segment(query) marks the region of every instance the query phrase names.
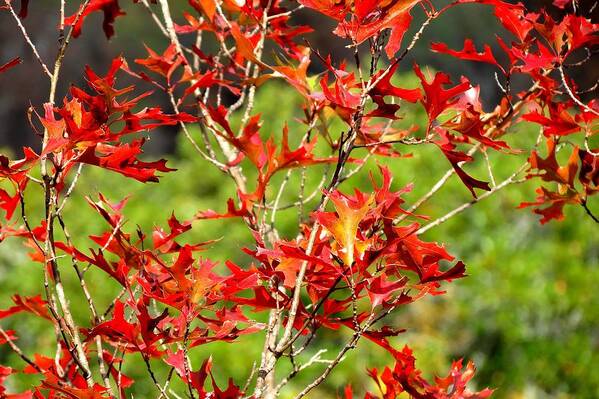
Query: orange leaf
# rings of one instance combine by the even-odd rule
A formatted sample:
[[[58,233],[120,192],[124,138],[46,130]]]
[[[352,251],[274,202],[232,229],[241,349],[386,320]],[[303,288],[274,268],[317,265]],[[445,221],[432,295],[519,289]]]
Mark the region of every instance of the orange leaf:
[[[366,196],[362,193],[357,191],[355,196],[351,197],[342,194],[338,191],[334,191],[328,195],[334,205],[336,210],[336,214],[332,212],[316,212],[315,219],[327,229],[333,236],[338,244],[341,246],[342,258],[346,265],[352,265],[354,258],[354,250],[357,246],[358,252],[363,252],[364,246],[364,242],[356,238],[359,225],[368,212],[373,201],[373,195]]]

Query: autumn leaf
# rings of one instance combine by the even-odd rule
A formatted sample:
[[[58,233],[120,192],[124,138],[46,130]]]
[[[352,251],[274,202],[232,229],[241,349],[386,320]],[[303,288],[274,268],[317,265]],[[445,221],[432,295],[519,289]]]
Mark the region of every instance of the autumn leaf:
[[[447,45],[443,43],[431,43],[431,50],[436,52],[443,53],[465,60],[475,61],[488,63],[496,66],[501,69],[505,75],[505,71],[501,65],[497,62],[489,45],[484,44],[483,52],[478,52],[472,40],[467,38],[464,42],[464,46],[463,50],[450,50]]]
[[[528,19],[529,16],[525,14],[525,9],[521,3],[513,4],[497,0],[492,0],[488,2],[496,7],[494,13],[503,26],[517,37],[520,42],[525,42],[528,38],[530,33],[533,28],[533,22]]]
[[[579,132],[582,128],[568,110],[568,106],[562,103],[549,103],[548,106],[549,115],[548,117],[536,110],[530,112],[522,115],[522,119],[539,124],[543,127],[543,134],[548,138],[554,136],[552,135],[565,136]]]
[[[2,65],[0,65],[0,73],[4,72],[9,69],[21,63],[22,61],[23,60],[19,57],[17,57]]]
[[[111,170],[144,183],[147,182],[157,182],[159,179],[155,172],[168,172],[176,170],[166,166],[166,160],[162,159],[157,161],[149,162],[142,161],[137,158],[142,152],[143,139],[134,141],[130,144],[114,145],[103,144],[90,147],[82,154],[77,158],[78,162],[85,163],[101,167],[105,169]]]
[[[104,13],[103,29],[106,36],[109,40],[114,34],[114,29],[113,24],[117,17],[125,15],[125,13],[120,9],[118,0],[90,0],[86,5],[84,9],[80,8],[78,12],[66,18],[65,19],[65,25],[73,25],[73,37],[78,37],[81,33],[84,22],[87,16],[94,12],[98,12],[100,11]]]
[[[352,266],[354,259],[354,251],[363,252],[365,248],[362,240],[357,237],[359,224],[369,211],[374,198],[371,196],[367,196],[357,190],[354,196],[346,196],[338,191],[334,191],[328,194],[329,199],[333,202],[336,212],[315,212],[313,215],[314,219],[328,230],[332,235],[339,246],[340,256],[347,266]]]
[[[429,130],[434,121],[438,116],[457,102],[456,96],[464,92],[470,88],[470,82],[464,81],[457,85],[446,89],[445,85],[451,84],[451,80],[447,74],[437,71],[431,83],[427,80],[418,65],[414,64],[413,70],[420,80],[425,93],[424,98],[420,100],[428,114],[429,120]]]
[[[466,173],[461,166],[462,163],[474,161],[472,157],[460,151],[456,151],[456,146],[449,140],[449,135],[445,133],[441,133],[441,139],[435,143],[442,151],[452,166],[458,176],[466,186],[474,197],[476,198],[476,193],[474,189],[478,188],[489,192],[491,189],[488,183],[474,178]]]
[[[213,22],[216,12],[216,0],[189,0],[189,4],[193,7],[199,12],[203,13],[208,18],[210,22]]]
[[[371,112],[368,116],[375,116],[384,117],[390,119],[396,119],[395,114],[400,107],[398,104],[390,104],[385,102],[384,97],[389,96],[396,97],[410,102],[415,103],[423,98],[420,88],[410,89],[406,89],[394,86],[391,82],[391,80],[400,64],[395,63],[383,77],[383,71],[382,71],[375,75],[373,78],[377,83],[369,93],[374,102],[377,104],[378,108]]]
[[[540,223],[544,224],[551,220],[561,220],[564,218],[563,211],[564,206],[568,204],[581,204],[582,198],[575,186],[575,181],[579,167],[578,163],[580,159],[580,152],[578,148],[573,149],[566,165],[560,166],[556,157],[556,143],[550,139],[547,142],[547,157],[543,158],[538,155],[537,151],[533,151],[529,159],[530,166],[528,178],[536,177],[540,177],[543,181],[557,183],[557,191],[552,191],[544,187],[539,187],[536,191],[538,195],[534,202],[524,202],[519,205],[519,208],[530,207],[535,207],[533,212],[542,216]]]
[[[404,35],[408,30],[410,26],[413,18],[408,10],[407,12],[401,13],[393,22],[393,26],[386,46],[385,47],[385,51],[389,59],[392,59],[399,50],[400,50]]]
[[[49,320],[51,320],[48,310],[46,301],[42,299],[40,295],[32,297],[26,297],[18,295],[15,295],[11,298],[15,305],[9,308],[4,310],[0,310],[0,319],[2,319],[20,312],[28,312]]]
[[[161,56],[147,46],[145,46],[146,50],[148,53],[148,57],[144,59],[136,59],[135,62],[140,65],[144,66],[148,69],[166,78],[170,84],[171,77],[175,70],[183,63],[183,59],[178,53],[175,45],[171,44],[165,50]]]

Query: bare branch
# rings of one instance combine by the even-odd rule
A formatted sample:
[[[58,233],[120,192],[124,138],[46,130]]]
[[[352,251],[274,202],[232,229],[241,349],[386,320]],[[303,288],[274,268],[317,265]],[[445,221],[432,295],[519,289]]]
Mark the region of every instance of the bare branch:
[[[478,197],[471,200],[461,205],[439,218],[420,228],[415,234],[420,235],[432,228],[437,226],[445,222],[454,216],[469,208],[473,205],[488,197],[511,184],[523,182],[525,180],[516,180],[516,177],[525,170],[529,163],[525,163],[513,174],[501,183],[492,188],[491,190],[484,193]]]
[[[52,80],[52,74],[42,59],[38,51],[36,46],[35,46],[21,21],[21,20],[14,10],[10,0],[5,0],[5,3],[12,16],[19,28],[22,34],[24,39],[31,49],[36,59],[41,66],[45,74]]]

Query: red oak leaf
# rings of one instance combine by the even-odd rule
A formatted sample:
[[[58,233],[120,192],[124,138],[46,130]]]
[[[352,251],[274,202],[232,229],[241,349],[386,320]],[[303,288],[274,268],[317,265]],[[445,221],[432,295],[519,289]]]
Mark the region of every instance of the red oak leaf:
[[[567,104],[561,103],[551,103],[548,104],[549,118],[543,115],[537,111],[533,111],[523,115],[522,118],[528,121],[537,123],[543,126],[543,133],[546,137],[550,137],[554,135],[563,136],[569,135],[580,131],[581,127],[570,112],[569,112]]]
[[[389,280],[385,274],[382,275],[378,276],[370,281],[367,291],[371,301],[371,305],[373,308],[381,304],[383,304],[397,291],[405,287],[408,280],[406,277],[395,281]]]
[[[386,46],[385,47],[385,51],[389,59],[390,59],[400,50],[402,41],[405,34],[409,28],[411,24],[413,18],[409,11],[407,11],[399,15],[393,23],[393,26]]]
[[[195,217],[200,220],[205,219],[218,219],[222,218],[243,217],[250,216],[250,213],[246,207],[244,202],[242,202],[241,208],[237,209],[235,206],[235,201],[231,198],[227,200],[227,212],[223,214],[220,214],[213,210],[209,210],[203,211],[198,212]]]
[[[155,172],[168,172],[176,170],[166,166],[166,160],[162,159],[154,162],[145,162],[141,161],[136,157],[142,153],[141,148],[145,140],[141,139],[129,143],[116,146],[105,144],[99,144],[93,147],[90,147],[76,159],[79,162],[95,165],[116,172],[135,179],[141,182],[157,182],[159,179]]]
[[[193,7],[198,11],[206,15],[211,22],[213,22],[216,12],[216,0],[189,0],[189,4]]]
[[[448,89],[442,87],[451,83],[449,76],[441,72],[437,72],[432,82],[428,82],[418,65],[414,63],[414,71],[420,80],[426,96],[421,101],[427,112],[429,119],[429,129],[437,117],[447,109],[457,102],[456,96],[464,92],[470,88],[470,83],[466,81]]]
[[[409,13],[412,7],[420,2],[420,0],[393,0],[386,2],[380,2],[369,0],[354,1],[355,8],[348,19],[341,21],[334,32],[341,37],[347,37],[359,44],[368,39],[378,34],[385,29],[391,29],[391,36],[390,43],[386,49],[388,55],[391,58],[399,48],[402,36],[409,27],[411,20]]]
[[[536,43],[539,52],[536,54],[530,51],[524,52],[514,46],[511,50],[512,55],[522,61],[523,65],[518,67],[522,72],[531,73],[529,72],[541,70],[552,67],[555,62],[559,59],[551,50],[544,46],[539,42]]]
[[[405,89],[397,87],[391,84],[390,80],[394,75],[399,65],[398,62],[391,67],[386,75],[381,78],[379,78],[384,72],[383,70],[373,77],[373,81],[378,81],[369,94],[378,107],[377,109],[371,112],[368,116],[379,116],[391,119],[396,119],[395,114],[399,108],[399,105],[395,104],[389,104],[384,101],[384,97],[387,96],[397,97],[405,100],[414,103],[422,99],[422,94],[421,90],[417,88],[413,89]]]
[[[347,196],[335,190],[327,195],[335,206],[336,212],[317,212],[313,214],[314,219],[326,228],[331,234],[339,246],[339,255],[347,266],[352,266],[354,259],[354,252],[363,253],[364,249],[364,241],[357,237],[359,224],[367,214],[374,199],[372,196],[367,196],[357,190],[354,196]]]
[[[2,65],[0,65],[0,73],[4,72],[9,69],[21,63],[22,61],[23,60],[19,57],[17,57]]]
[[[26,18],[28,14],[28,10],[29,0],[21,0],[21,6],[18,16],[22,19]]]
[[[25,297],[18,295],[14,295],[12,299],[15,305],[5,310],[0,310],[0,319],[7,317],[20,312],[28,312],[36,315],[43,318],[50,320],[50,318],[47,307],[47,302],[42,299],[40,295],[32,297]]]
[[[460,163],[469,162],[473,160],[473,158],[462,152],[456,151],[455,146],[450,140],[450,136],[446,133],[440,131],[441,139],[435,143],[443,152],[459,177],[476,199],[476,194],[473,188],[478,188],[487,191],[491,190],[488,183],[474,178],[469,175],[461,168]]]
[[[497,0],[490,0],[489,3],[495,6],[494,14],[497,17],[504,27],[516,36],[520,42],[524,42],[528,39],[530,31],[533,29],[533,21],[529,20],[529,16],[526,14],[524,6],[521,3],[513,4]],[[483,0],[483,3],[488,1],[487,0]]]
[[[530,170],[537,170],[528,174],[527,178],[536,177],[540,177],[543,181],[557,183],[557,191],[553,192],[543,187],[539,187],[536,191],[538,195],[535,202],[525,202],[520,204],[519,208],[532,206],[537,207],[532,212],[543,216],[539,223],[544,224],[553,219],[560,220],[564,219],[563,208],[566,204],[580,204],[582,200],[574,185],[578,170],[579,152],[578,148],[574,148],[566,166],[560,166],[556,157],[556,145],[554,141],[550,139],[547,142],[547,158],[541,158],[535,150],[529,158]],[[544,208],[540,208],[544,205],[549,205]]]
[[[508,144],[503,141],[494,140],[485,135],[485,128],[481,113],[475,110],[472,105],[468,105],[465,110],[455,118],[443,124],[442,126],[460,133],[463,135],[474,139],[485,145],[495,149],[509,148]]]
[[[74,25],[73,32],[73,37],[78,37],[81,33],[83,24],[86,17],[90,14],[97,11],[102,11],[104,14],[103,29],[107,38],[111,38],[114,34],[114,29],[113,25],[116,18],[126,14],[120,9],[118,0],[90,0],[84,10],[80,8],[78,12],[66,18],[65,19],[65,25]]]
[[[178,53],[175,44],[170,44],[161,56],[145,45],[146,50],[148,53],[148,57],[144,59],[136,59],[135,62],[140,65],[144,66],[148,69],[166,78],[169,83],[171,78],[171,77],[175,70],[183,63],[183,59]]]
[[[496,60],[489,45],[484,45],[482,53],[477,52],[475,45],[471,39],[466,39],[464,42],[464,46],[463,50],[450,50],[447,45],[443,43],[431,43],[431,50],[436,52],[443,53],[465,60],[483,62],[495,65],[501,69],[505,73],[502,66]]]

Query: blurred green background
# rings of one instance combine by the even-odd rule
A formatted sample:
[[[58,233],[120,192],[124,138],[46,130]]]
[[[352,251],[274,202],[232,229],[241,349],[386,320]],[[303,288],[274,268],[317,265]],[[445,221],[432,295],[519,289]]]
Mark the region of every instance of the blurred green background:
[[[466,263],[469,277],[451,283],[445,296],[425,299],[395,314],[392,326],[409,330],[394,340],[395,345],[410,344],[426,376],[446,372],[452,360],[462,357],[474,360],[478,368],[475,384],[496,388],[496,398],[599,398],[599,296],[599,237],[596,227],[581,208],[566,208],[566,221],[540,226],[537,217],[528,210],[515,209],[520,202],[533,200],[536,182],[510,186],[425,234],[425,239],[446,243],[450,252]],[[165,156],[178,171],[165,175],[159,185],[143,185],[88,166],[64,212],[72,235],[83,249],[92,246],[87,236],[107,229],[83,198],[101,192],[113,201],[132,196],[125,210],[128,231],[134,232],[137,225],[148,232],[156,222],[164,227],[173,210],[181,221],[202,209],[224,210],[225,200],[235,194],[230,180],[198,157],[182,136],[168,131],[153,136],[150,144],[156,153],[173,152]],[[62,84],[63,92],[70,83],[81,84],[83,64],[92,64],[104,72],[109,58],[123,51],[131,60],[145,54],[138,38],[159,50],[163,43],[142,11],[125,1],[129,17],[116,21],[117,39],[107,44],[100,31],[101,15],[91,16],[81,39],[75,41]],[[476,38],[477,44],[491,39],[496,30],[489,9],[466,8],[453,11],[428,30],[413,56],[420,64],[441,65],[456,77],[463,73],[482,85],[487,104],[496,99],[492,71],[475,63],[456,64],[447,58],[431,57],[426,44],[432,40],[443,40],[458,48],[466,37]],[[17,41],[0,49],[4,59],[21,54],[30,73],[12,70],[0,77],[0,86],[12,95],[0,95],[0,118],[3,122],[2,143],[6,145],[31,144],[37,139],[27,125],[25,112],[30,103],[40,105],[46,96],[48,84],[36,81],[40,74],[25,45]],[[414,182],[414,191],[406,196],[408,203],[420,197],[450,167],[434,147],[400,147],[403,154],[414,152],[411,158],[376,159],[392,168],[395,190]],[[230,375],[242,386],[261,350],[262,334],[241,337],[238,344],[209,344],[191,351],[193,366],[197,368],[206,357],[213,356],[215,374],[222,387]],[[42,270],[30,261],[20,242],[11,238],[0,244],[0,308],[9,307],[11,294],[32,295],[42,291]],[[374,388],[366,375],[366,367],[389,365],[392,359],[376,346],[364,342],[348,355],[328,381],[311,398],[334,398],[346,383],[351,383],[357,392]],[[188,236],[190,241],[223,238],[202,254],[216,260],[231,259],[245,266],[250,261],[240,248],[252,244],[252,237],[239,219],[197,222]],[[290,123],[291,136],[298,140],[296,117],[301,117],[300,99],[286,86],[273,80],[257,92],[256,111],[265,115],[263,133],[279,135],[286,120]],[[27,316],[18,315],[1,321],[4,329],[15,329],[26,352],[53,355],[54,336],[45,323],[31,323]],[[419,211],[437,218],[472,197],[455,177],[436,197]],[[55,2],[43,0],[27,22],[44,58],[51,57],[55,42],[45,39],[55,29],[41,10],[55,10]],[[91,268],[87,281],[101,309],[106,308],[119,288],[100,272]],[[72,303],[78,323],[89,326],[87,308],[67,261],[63,265],[67,288],[75,297]],[[489,153],[498,182],[513,172],[524,161],[521,155]],[[304,359],[311,357],[317,348],[328,348],[330,358],[347,337],[331,332],[323,335],[304,355]],[[522,124],[508,135],[510,144],[525,147],[535,140],[539,128]],[[277,226],[285,238],[295,237],[299,210],[292,208],[280,213]],[[363,171],[344,184],[341,189],[361,188],[369,191],[368,172],[378,169],[372,157]],[[346,48],[330,48],[329,30],[323,25],[323,34],[312,37],[310,42],[339,58],[347,57]],[[323,366],[308,369],[293,380],[284,394],[292,398]],[[27,195],[31,221],[41,218],[39,194],[34,187]],[[20,367],[22,363],[5,345],[0,348],[0,363]],[[125,374],[148,379],[141,361],[125,363]],[[317,185],[326,169],[317,166],[307,174],[307,192]],[[402,108],[407,120],[424,125],[424,115],[419,107]],[[480,158],[466,170],[478,178],[487,179],[486,167]],[[0,15],[0,32],[3,38],[13,34],[12,21],[4,14]],[[293,203],[298,180],[295,173],[281,203]],[[153,385],[136,385],[135,398],[155,397]],[[16,390],[27,388],[36,380],[10,379]],[[415,87],[413,77],[405,75],[399,79],[403,87]],[[156,361],[159,376],[163,377],[167,370]],[[283,176],[277,176],[272,187],[277,187]]]

